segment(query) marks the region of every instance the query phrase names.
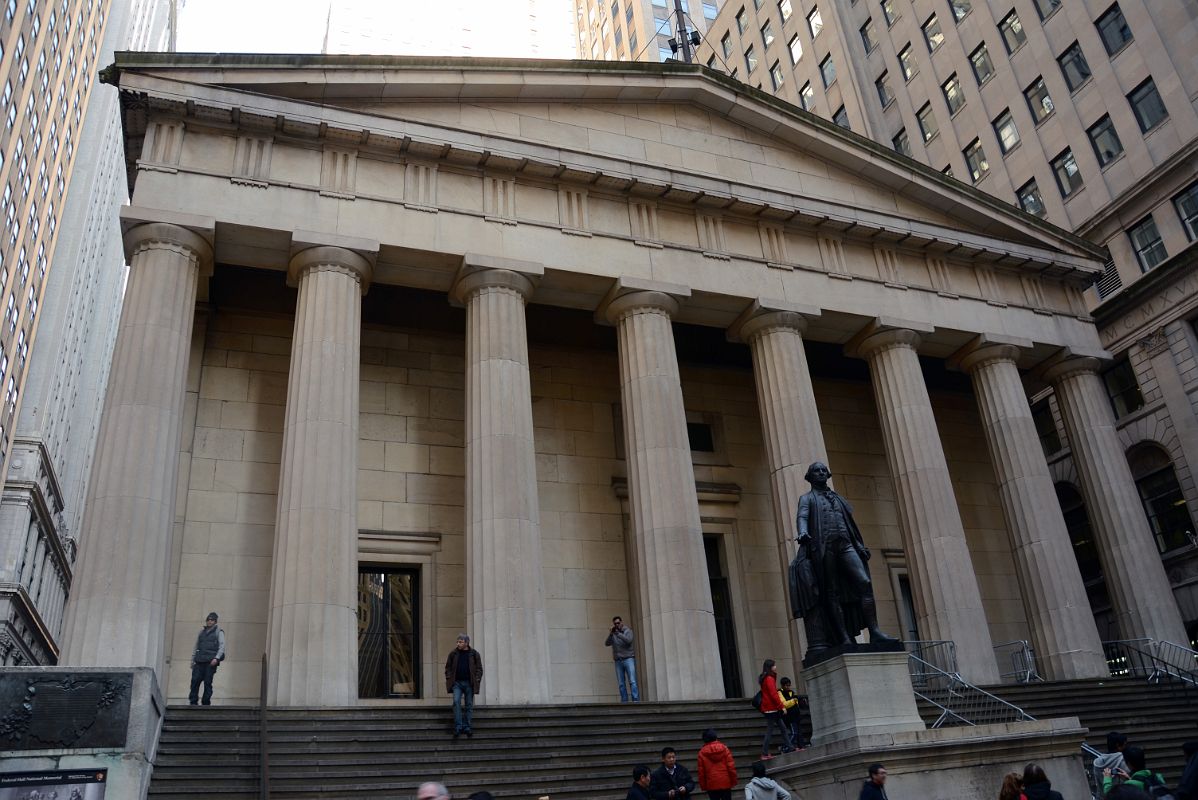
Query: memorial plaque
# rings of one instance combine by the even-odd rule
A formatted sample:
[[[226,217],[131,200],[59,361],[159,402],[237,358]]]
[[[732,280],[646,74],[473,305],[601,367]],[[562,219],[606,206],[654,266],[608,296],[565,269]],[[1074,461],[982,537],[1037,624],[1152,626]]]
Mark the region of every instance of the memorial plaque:
[[[64,671],[33,674],[12,673],[0,674],[0,750],[18,751],[69,748],[73,749],[94,748],[120,749],[125,746],[130,710],[132,676],[128,673],[108,673],[94,672],[72,673]]]
[[[107,771],[103,769],[90,770],[77,769],[59,771],[23,772],[0,775],[0,800],[104,800],[107,782]]]

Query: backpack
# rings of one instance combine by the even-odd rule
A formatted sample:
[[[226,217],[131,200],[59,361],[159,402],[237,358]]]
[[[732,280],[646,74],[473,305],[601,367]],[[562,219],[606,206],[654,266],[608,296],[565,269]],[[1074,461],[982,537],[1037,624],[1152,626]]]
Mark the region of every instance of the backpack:
[[[1151,797],[1157,800],[1175,800],[1175,796],[1170,788],[1159,779],[1156,773],[1150,773],[1142,782],[1146,793]]]
[[[763,700],[762,693],[759,689],[751,699],[751,703],[754,709],[760,712],[761,710]]]

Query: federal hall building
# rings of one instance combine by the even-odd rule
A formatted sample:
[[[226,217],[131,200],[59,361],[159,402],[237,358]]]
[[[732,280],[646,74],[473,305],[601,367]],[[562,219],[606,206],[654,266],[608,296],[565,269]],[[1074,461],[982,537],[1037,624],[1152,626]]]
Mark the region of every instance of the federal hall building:
[[[121,214],[130,271],[62,641],[63,665],[155,666],[169,701],[185,699],[194,638],[208,612],[217,611],[228,642],[216,702],[256,703],[265,662],[267,702],[284,707],[444,701],[443,662],[459,633],[469,633],[486,666],[481,702],[499,704],[610,702],[618,698],[606,635],[615,614],[634,629],[642,694],[652,701],[750,695],[763,658],[777,658],[782,673],[801,677],[803,627],[791,617],[785,581],[808,464],[827,461],[864,534],[883,629],[911,642],[954,642],[958,669],[975,684],[997,684],[1010,669],[1012,644],[1028,643],[1046,680],[1107,675],[1102,641],[1145,638],[1186,644],[1198,618],[1198,567],[1192,536],[1194,425],[1160,422],[1198,387],[1193,319],[1198,289],[1128,294],[1126,324],[1101,333],[1085,294],[1104,268],[1104,249],[902,155],[707,68],[677,64],[374,57],[121,54],[103,78],[120,91],[132,203]],[[1176,390],[1144,374],[1167,361]],[[1173,272],[1180,283],[1198,281],[1191,259]],[[1171,318],[1158,336],[1146,307]]]

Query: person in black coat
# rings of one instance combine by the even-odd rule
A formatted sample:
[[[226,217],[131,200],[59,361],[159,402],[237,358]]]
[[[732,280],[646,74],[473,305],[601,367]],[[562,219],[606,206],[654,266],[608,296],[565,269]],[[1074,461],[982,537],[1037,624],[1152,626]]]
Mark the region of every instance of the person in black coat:
[[[865,782],[857,800],[888,800],[884,787],[887,777],[887,772],[883,764],[875,763],[868,767],[869,779]]]
[[[675,748],[666,746],[661,752],[662,766],[652,772],[649,790],[652,800],[682,800],[689,797],[695,788],[695,783],[687,769],[677,762]]]
[[[1183,751],[1186,758],[1186,763],[1180,780],[1174,793],[1177,800],[1198,800],[1198,740],[1184,742]]]
[[[625,800],[651,800],[649,792],[650,780],[650,771],[648,767],[643,765],[638,765],[633,768],[633,777],[634,781],[627,794]]]
[[[1051,784],[1046,774],[1041,766],[1035,763],[1030,763],[1025,766],[1023,777],[1024,783],[1024,793],[1029,800],[1063,800],[1062,794],[1051,789]]]

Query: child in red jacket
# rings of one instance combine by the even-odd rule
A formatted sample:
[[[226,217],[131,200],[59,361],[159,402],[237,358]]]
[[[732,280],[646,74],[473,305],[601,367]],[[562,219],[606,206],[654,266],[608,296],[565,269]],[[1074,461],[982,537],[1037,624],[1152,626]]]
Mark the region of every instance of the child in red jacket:
[[[738,782],[734,760],[730,750],[719,740],[715,730],[709,728],[704,731],[702,736],[705,743],[698,754],[698,780],[701,789],[707,792],[710,800],[732,800],[731,790]]]

